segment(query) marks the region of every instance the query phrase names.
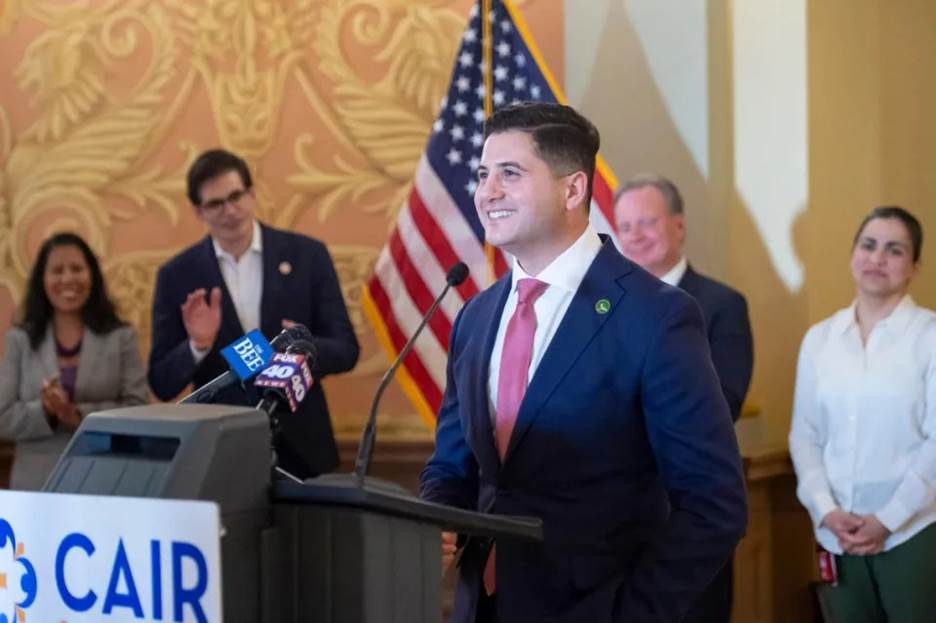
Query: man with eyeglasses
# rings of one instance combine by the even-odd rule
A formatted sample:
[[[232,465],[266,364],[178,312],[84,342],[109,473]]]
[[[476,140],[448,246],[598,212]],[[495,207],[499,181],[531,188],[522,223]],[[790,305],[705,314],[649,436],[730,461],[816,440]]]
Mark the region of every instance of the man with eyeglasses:
[[[154,294],[151,349],[148,379],[153,392],[161,400],[173,400],[191,383],[200,386],[228,369],[219,350],[248,331],[258,328],[269,338],[297,322],[309,327],[318,353],[312,373],[317,380],[326,375],[351,370],[358,360],[359,346],[351,324],[331,257],[322,242],[296,233],[279,230],[260,223],[255,216],[256,199],[250,171],[240,156],[217,148],[201,154],[190,167],[187,177],[187,193],[199,220],[207,227],[208,236],[175,256],[159,269]],[[283,418],[281,443],[277,449],[280,467],[301,478],[331,471],[339,461],[322,385],[317,381],[301,404],[299,417]],[[246,404],[255,399],[236,387],[218,397],[218,403]]]

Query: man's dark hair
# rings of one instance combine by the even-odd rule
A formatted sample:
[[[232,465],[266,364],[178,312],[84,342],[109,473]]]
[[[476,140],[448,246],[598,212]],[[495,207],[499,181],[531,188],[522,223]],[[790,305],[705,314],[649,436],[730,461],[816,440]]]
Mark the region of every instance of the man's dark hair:
[[[616,205],[621,196],[627,192],[647,187],[653,187],[661,193],[671,215],[684,214],[684,206],[682,197],[676,185],[669,179],[661,175],[648,173],[644,173],[635,176],[625,181],[615,192],[612,205]]]
[[[865,216],[855,234],[853,241],[853,248],[857,243],[860,236],[865,227],[872,219],[899,219],[907,230],[911,241],[913,264],[918,263],[922,254],[923,234],[922,227],[918,219],[908,211],[898,206],[881,206],[873,209]]]
[[[600,135],[596,127],[587,119],[569,106],[535,102],[524,102],[504,107],[497,111],[485,121],[484,130],[485,139],[491,135],[511,131],[522,131],[530,134],[536,154],[547,164],[554,175],[566,175],[583,170],[588,178],[588,195],[586,201],[586,207],[591,199],[596,157],[600,144]]]
[[[187,194],[190,201],[194,206],[199,206],[201,202],[200,189],[203,183],[231,171],[237,171],[244,186],[244,190],[252,189],[252,178],[246,162],[238,156],[224,149],[212,149],[203,153],[193,162],[188,171],[187,178]]]
[[[91,277],[91,286],[88,298],[81,311],[82,319],[86,327],[99,334],[105,334],[125,324],[116,314],[115,307],[108,295],[99,263],[87,243],[79,235],[69,232],[54,234],[44,242],[40,248],[28,280],[26,294],[20,307],[18,325],[27,333],[32,349],[37,349],[45,336],[47,328],[52,319],[54,311],[45,289],[44,277],[50,253],[55,248],[66,246],[73,246],[79,249],[88,265]]]

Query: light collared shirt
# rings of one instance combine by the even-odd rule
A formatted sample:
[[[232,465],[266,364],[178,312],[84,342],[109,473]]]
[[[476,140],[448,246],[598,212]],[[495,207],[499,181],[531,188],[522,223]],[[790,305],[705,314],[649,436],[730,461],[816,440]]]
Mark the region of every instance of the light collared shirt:
[[[790,447],[798,479],[797,495],[811,515],[820,544],[833,553],[843,552],[832,532],[818,526],[826,514],[838,508],[860,515],[873,514],[892,532],[883,545],[886,551],[904,542],[936,520],[936,312],[916,306],[908,294],[887,317],[876,323],[863,346],[853,304],[814,326],[806,334],[799,354]]]
[[[677,264],[672,267],[669,271],[660,278],[666,284],[673,286],[677,286],[682,279],[686,272],[688,267],[688,263],[686,257],[682,256]]]
[[[243,331],[248,332],[259,327],[263,280],[262,241],[262,232],[258,221],[254,220],[252,240],[248,249],[238,258],[223,250],[217,240],[212,237],[212,244],[225,285],[230,295]],[[200,362],[207,354],[208,350],[200,351],[190,342],[190,347],[196,362]]]
[[[590,223],[579,238],[534,278],[550,285],[533,305],[537,320],[530,366],[528,373],[528,382],[533,376],[541,360],[585,275],[603,245],[594,228]],[[503,346],[508,323],[516,308],[518,299],[517,282],[521,279],[531,277],[514,258],[510,293],[504,307],[491,356],[488,389],[490,414],[493,422],[496,416],[497,390]]]

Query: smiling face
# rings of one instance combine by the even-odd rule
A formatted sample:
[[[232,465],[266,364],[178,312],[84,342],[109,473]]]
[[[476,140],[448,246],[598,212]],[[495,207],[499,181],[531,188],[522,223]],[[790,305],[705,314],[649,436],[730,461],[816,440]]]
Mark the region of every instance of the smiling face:
[[[537,153],[530,134],[522,131],[507,131],[490,135],[485,142],[478,172],[478,186],[475,193],[475,206],[489,243],[515,256],[526,271],[534,276],[573,243],[583,232],[587,224],[587,211],[583,206],[587,192],[587,175],[581,171],[562,176],[556,175]]]
[[[614,215],[620,243],[624,255],[659,278],[664,275],[677,264],[682,256],[685,233],[684,217],[680,214],[672,214],[662,193],[655,187],[649,185],[630,190],[620,195],[614,207]]]
[[[913,259],[913,247],[909,233],[905,225],[898,218],[873,218],[866,223],[858,236],[852,252],[851,267],[853,278],[860,294],[877,298],[901,297],[907,292],[912,277],[917,267]]]
[[[91,291],[92,281],[91,270],[83,253],[79,247],[72,245],[60,245],[50,250],[43,275],[43,281],[45,292],[54,312],[67,314],[80,313],[88,299]]]

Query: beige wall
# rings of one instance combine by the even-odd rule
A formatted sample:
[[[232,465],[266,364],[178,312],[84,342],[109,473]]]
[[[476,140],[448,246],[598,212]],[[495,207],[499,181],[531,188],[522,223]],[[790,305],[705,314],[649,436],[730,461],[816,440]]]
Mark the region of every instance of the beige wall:
[[[195,153],[220,144],[244,155],[255,174],[262,220],[324,239],[333,254],[363,351],[358,367],[350,374],[325,380],[338,432],[356,435],[369,406],[369,399],[387,363],[362,317],[359,293],[401,204],[448,81],[472,0],[220,0],[212,3],[171,0],[87,1],[0,2],[0,331],[8,327],[38,245],[53,230],[72,228],[85,235],[102,259],[109,285],[125,317],[140,329],[144,354],[148,349],[153,275],[160,262],[205,234],[184,196],[184,172]],[[562,6],[548,0],[517,2],[559,80],[563,78]],[[382,426],[388,435],[428,437],[430,433],[395,386],[382,402]]]
[[[918,302],[936,309],[936,118],[936,83],[931,79],[936,63],[936,5],[925,0],[901,0],[897,2],[837,2],[810,3],[810,124],[813,133],[810,147],[814,162],[811,172],[811,206],[807,241],[810,272],[809,320],[824,317],[850,295],[846,263],[829,261],[834,251],[843,258],[860,217],[872,205],[896,203],[912,209],[923,222],[926,239],[922,269],[911,288]]]
[[[936,209],[933,204],[936,191],[936,85],[931,78],[936,65],[936,4],[923,0],[849,0],[748,3],[719,0],[565,0],[566,14],[584,16],[566,23],[569,98],[596,121],[603,133],[603,153],[620,179],[646,169],[670,175],[686,194],[689,226],[688,254],[693,263],[744,292],[749,301],[755,338],[756,360],[750,401],[762,414],[743,422],[740,428],[765,433],[767,438],[781,444],[787,434],[798,344],[808,326],[849,303],[854,291],[847,263],[852,236],[864,212],[881,203],[899,203],[918,214],[930,239],[924,250],[924,265],[911,290],[921,304],[936,308]],[[673,79],[691,71],[692,92],[676,93],[708,108],[703,121],[673,103]],[[646,42],[647,32],[671,38],[671,48]],[[698,144],[708,145],[701,159]]]

